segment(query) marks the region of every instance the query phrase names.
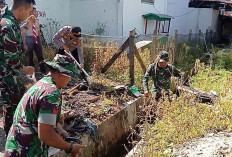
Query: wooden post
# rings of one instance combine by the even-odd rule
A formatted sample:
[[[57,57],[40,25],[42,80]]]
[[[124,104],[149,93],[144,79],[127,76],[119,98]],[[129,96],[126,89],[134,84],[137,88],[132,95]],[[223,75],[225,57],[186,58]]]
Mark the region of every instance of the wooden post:
[[[213,30],[210,30],[210,38],[209,36],[210,40],[210,43],[214,42],[213,39]]]
[[[190,29],[189,32],[188,43],[191,43],[192,33],[192,29]]]
[[[156,19],[156,25],[155,30],[158,30],[158,21]]]
[[[145,35],[147,32],[147,26],[148,20],[146,18],[145,23]]]
[[[201,42],[201,38],[200,38],[202,33],[200,29],[198,35],[198,44],[202,43]]]
[[[158,35],[158,30],[154,30],[153,37],[153,39],[150,50],[150,62],[153,63],[154,62],[156,57],[155,57],[157,45],[157,41],[158,41],[157,39]]]
[[[108,69],[115,61],[120,55],[129,45],[129,37],[124,43],[112,57],[104,67],[102,68],[101,73],[105,73]]]
[[[136,58],[138,61],[145,75],[146,69],[146,67],[142,60],[142,59],[135,44],[134,43],[135,54]]]
[[[206,34],[205,36],[206,44],[210,43],[209,42],[209,31],[210,30],[206,29]]]
[[[128,54],[129,60],[129,65],[130,81],[130,85],[133,86],[135,82],[134,77],[134,53],[135,55],[134,51],[134,49],[135,51],[134,46],[135,30],[131,30],[133,31],[130,31],[129,42],[129,56]]]
[[[173,64],[172,62],[173,66],[175,62],[175,53],[177,52],[178,40],[178,30],[175,30],[174,42],[175,46],[174,44],[175,47],[173,52],[172,50],[173,55],[172,53],[172,60]]]

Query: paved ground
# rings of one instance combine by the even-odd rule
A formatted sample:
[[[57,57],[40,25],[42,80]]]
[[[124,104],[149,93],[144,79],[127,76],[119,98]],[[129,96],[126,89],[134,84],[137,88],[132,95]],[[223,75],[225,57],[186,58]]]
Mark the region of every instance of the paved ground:
[[[189,142],[182,145],[178,150],[174,150],[173,156],[177,157],[231,157],[232,155],[232,133],[230,132],[220,132],[216,134],[212,133],[203,138],[199,139],[195,139]]]

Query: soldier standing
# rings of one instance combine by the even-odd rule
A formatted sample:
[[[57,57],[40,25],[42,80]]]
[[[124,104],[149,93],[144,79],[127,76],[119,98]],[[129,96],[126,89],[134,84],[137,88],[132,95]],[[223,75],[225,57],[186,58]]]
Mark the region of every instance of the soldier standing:
[[[163,89],[166,93],[167,94],[169,93],[171,78],[172,76],[181,78],[181,73],[172,65],[168,64],[169,59],[168,52],[166,51],[161,51],[158,57],[158,62],[157,62],[150,64],[145,74],[143,79],[144,95],[145,97],[149,97],[149,90],[148,85],[149,77],[151,77],[153,81],[152,90],[152,97],[153,97],[157,100],[162,97],[162,91]]]
[[[24,21],[29,15],[33,8],[35,1],[33,0],[12,0],[12,4],[10,9],[7,7],[3,8],[1,11],[2,18],[0,22],[0,95],[4,107],[3,112],[5,118],[4,125],[4,129],[7,136],[11,125],[12,124],[14,112],[16,108],[26,89],[23,82],[21,78],[22,72],[27,74],[32,75],[34,71],[34,67],[24,67],[21,62],[21,56],[24,52],[23,48],[23,44],[20,29],[20,21]]]

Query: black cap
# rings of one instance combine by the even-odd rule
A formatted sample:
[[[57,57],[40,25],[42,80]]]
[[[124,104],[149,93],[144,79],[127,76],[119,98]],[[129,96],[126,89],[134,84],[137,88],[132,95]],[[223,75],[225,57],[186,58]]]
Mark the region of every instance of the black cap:
[[[81,28],[76,26],[73,26],[71,30],[71,31],[74,35],[76,37],[81,37]]]

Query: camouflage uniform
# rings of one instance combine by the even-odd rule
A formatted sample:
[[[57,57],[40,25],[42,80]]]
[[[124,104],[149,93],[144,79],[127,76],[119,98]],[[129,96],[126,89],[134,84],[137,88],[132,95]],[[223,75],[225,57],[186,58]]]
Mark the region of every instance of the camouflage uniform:
[[[61,112],[61,94],[60,89],[57,88],[53,79],[50,75],[44,77],[30,88],[24,95],[17,107],[14,117],[14,121],[6,141],[5,152],[5,156],[27,156],[31,157],[36,156],[48,156],[48,146],[44,143],[41,142],[38,136],[38,123],[48,124],[56,126],[57,120]],[[49,66],[59,71],[63,74],[71,76],[74,76],[74,73],[78,73],[72,59],[61,55],[56,55],[52,63],[51,61],[44,62]]]
[[[8,7],[6,7],[0,11],[2,11],[2,18],[0,24],[0,75],[0,96],[2,100],[4,107],[4,114],[5,118],[4,129],[7,135],[13,120],[13,116],[17,105],[22,97],[26,89],[21,79],[21,71],[23,67],[21,63],[21,56],[24,52],[23,47],[23,43],[20,30],[20,25],[19,27],[20,22],[16,19],[10,10],[8,10]]]
[[[164,89],[167,93],[168,94],[170,87],[171,76],[182,78],[181,77],[180,71],[179,71],[173,66],[169,64],[168,64],[166,68],[161,68],[158,66],[158,62],[157,62],[155,63],[150,64],[145,74],[143,79],[143,83],[144,91],[149,91],[148,86],[149,77],[152,77],[153,82],[152,89],[152,95],[154,95],[157,100],[162,96],[161,93],[162,89]],[[168,61],[168,52],[164,51],[163,50],[160,54],[158,59],[162,59]]]
[[[6,6],[6,4],[5,0],[0,0],[0,4],[4,4],[2,5]],[[0,21],[2,17],[1,10],[2,9],[4,9],[0,7]]]

